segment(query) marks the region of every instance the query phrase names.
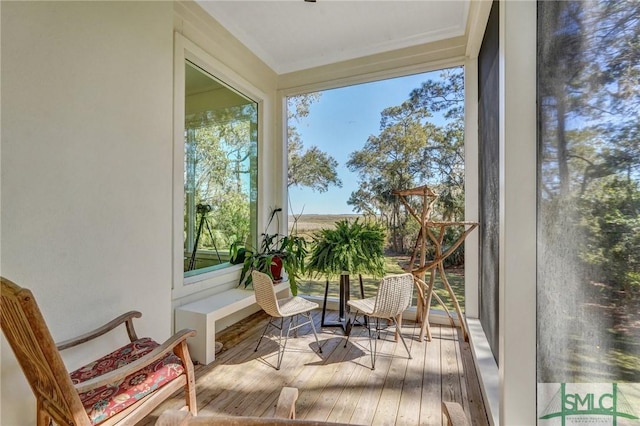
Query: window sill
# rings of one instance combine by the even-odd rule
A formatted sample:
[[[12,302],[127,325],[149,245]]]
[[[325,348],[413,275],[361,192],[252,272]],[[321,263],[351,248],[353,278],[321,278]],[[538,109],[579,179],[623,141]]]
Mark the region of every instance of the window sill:
[[[479,320],[474,318],[467,318],[467,322],[469,333],[470,345],[484,400],[486,411],[492,425],[499,425],[499,411],[500,397],[499,370],[481,324]]]
[[[233,265],[220,269],[190,277],[184,278],[176,284],[172,292],[172,299],[174,300],[195,294],[215,289],[221,291],[228,288],[236,287],[240,276],[240,272],[243,265]]]

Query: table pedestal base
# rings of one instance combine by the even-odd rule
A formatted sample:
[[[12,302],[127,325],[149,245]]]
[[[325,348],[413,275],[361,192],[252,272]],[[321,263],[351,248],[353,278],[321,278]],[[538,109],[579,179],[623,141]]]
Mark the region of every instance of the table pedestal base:
[[[349,307],[347,303],[350,297],[350,276],[346,274],[342,274],[340,277],[339,300],[339,320],[328,322],[325,319],[329,285],[329,279],[326,280],[323,307],[321,321],[321,327],[341,327],[346,334],[351,327],[347,318],[349,311]],[[364,298],[364,288],[362,278],[360,274],[359,279],[361,297]]]

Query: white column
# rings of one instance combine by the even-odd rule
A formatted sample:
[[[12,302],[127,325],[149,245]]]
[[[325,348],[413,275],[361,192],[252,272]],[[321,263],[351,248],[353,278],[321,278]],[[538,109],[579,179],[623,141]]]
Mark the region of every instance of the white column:
[[[465,221],[479,222],[479,208],[478,131],[478,62],[477,57],[465,59],[465,175]],[[479,318],[479,287],[479,229],[475,229],[465,240],[464,246],[465,252],[465,299],[464,308],[466,318]]]
[[[536,170],[536,3],[532,1],[513,2],[502,1],[500,5],[500,46],[499,50],[500,78],[500,262],[499,302],[500,310],[499,323],[500,425],[536,425]]]

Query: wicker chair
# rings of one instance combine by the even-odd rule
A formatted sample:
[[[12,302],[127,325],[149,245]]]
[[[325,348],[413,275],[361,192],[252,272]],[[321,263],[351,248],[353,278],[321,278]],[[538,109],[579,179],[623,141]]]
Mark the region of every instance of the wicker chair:
[[[353,323],[357,322],[358,313],[361,313],[370,320],[365,323],[369,333],[370,347],[372,366],[372,370],[375,370],[375,365],[377,350],[377,340],[380,334],[380,319],[392,320],[395,326],[396,333],[400,338],[408,354],[409,359],[411,359],[411,355],[401,332],[399,323],[401,315],[410,305],[412,298],[412,293],[414,285],[413,276],[410,272],[405,274],[385,276],[381,281],[375,297],[357,300],[352,300],[348,301],[348,305],[355,309],[353,319]],[[372,318],[376,318],[375,325],[375,333],[372,334],[371,328],[373,324]],[[349,327],[349,331],[345,343],[346,348],[352,327]]]
[[[2,329],[36,397],[38,426],[49,426],[52,421],[59,425],[92,426],[132,425],[139,421],[175,392],[184,389],[186,406],[193,415],[197,415],[194,371],[186,343],[187,337],[194,336],[196,332],[183,329],[161,345],[148,338],[138,339],[133,326],[133,319],[141,316],[140,312],[132,311],[122,315],[102,327],[73,339],[58,343],[54,342],[31,291],[1,277],[0,317]],[[89,341],[115,328],[124,323],[131,343],[69,374],[63,362],[60,351]]]
[[[264,336],[271,325],[281,331],[278,342],[278,353],[276,370],[280,369],[281,364],[289,335],[291,331],[295,331],[306,324],[310,324],[317,344],[319,353],[322,353],[322,349],[319,343],[314,324],[310,311],[319,307],[319,305],[297,296],[283,299],[277,299],[273,283],[270,277],[263,273],[253,270],[252,277],[256,300],[258,304],[270,317],[269,321],[262,334],[255,349],[257,351]],[[289,318],[287,331],[283,344],[282,341],[285,318]],[[297,317],[302,316],[306,318],[306,321],[298,324]],[[276,324],[276,318],[280,318],[280,325]]]

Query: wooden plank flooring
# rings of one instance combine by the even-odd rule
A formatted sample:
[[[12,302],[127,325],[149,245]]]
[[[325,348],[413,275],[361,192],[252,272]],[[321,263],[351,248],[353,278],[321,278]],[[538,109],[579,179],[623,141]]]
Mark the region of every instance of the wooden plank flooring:
[[[314,318],[322,351],[320,355],[309,325],[300,329],[298,338],[289,338],[280,371],[273,367],[277,362],[277,340],[273,334],[263,340],[258,351],[254,352],[255,346],[267,322],[267,315],[260,312],[219,333],[218,338],[224,345],[224,349],[210,365],[196,365],[198,415],[272,416],[280,390],[285,385],[299,388],[299,397],[296,405],[297,418],[304,419],[365,425],[442,425],[441,404],[442,400],[460,402],[473,425],[484,426],[489,425],[468,343],[461,341],[459,330],[446,326],[432,326],[433,342],[418,342],[419,326],[409,321],[403,321],[403,334],[412,357],[408,358],[406,350],[400,341],[395,342],[391,327],[378,342],[378,354],[375,371],[370,369],[371,363],[368,336],[364,328],[355,327],[347,346],[341,328],[320,328],[320,312],[314,310]],[[183,404],[182,394],[178,394],[166,402],[141,422],[140,425],[152,425],[164,409],[177,408]]]

